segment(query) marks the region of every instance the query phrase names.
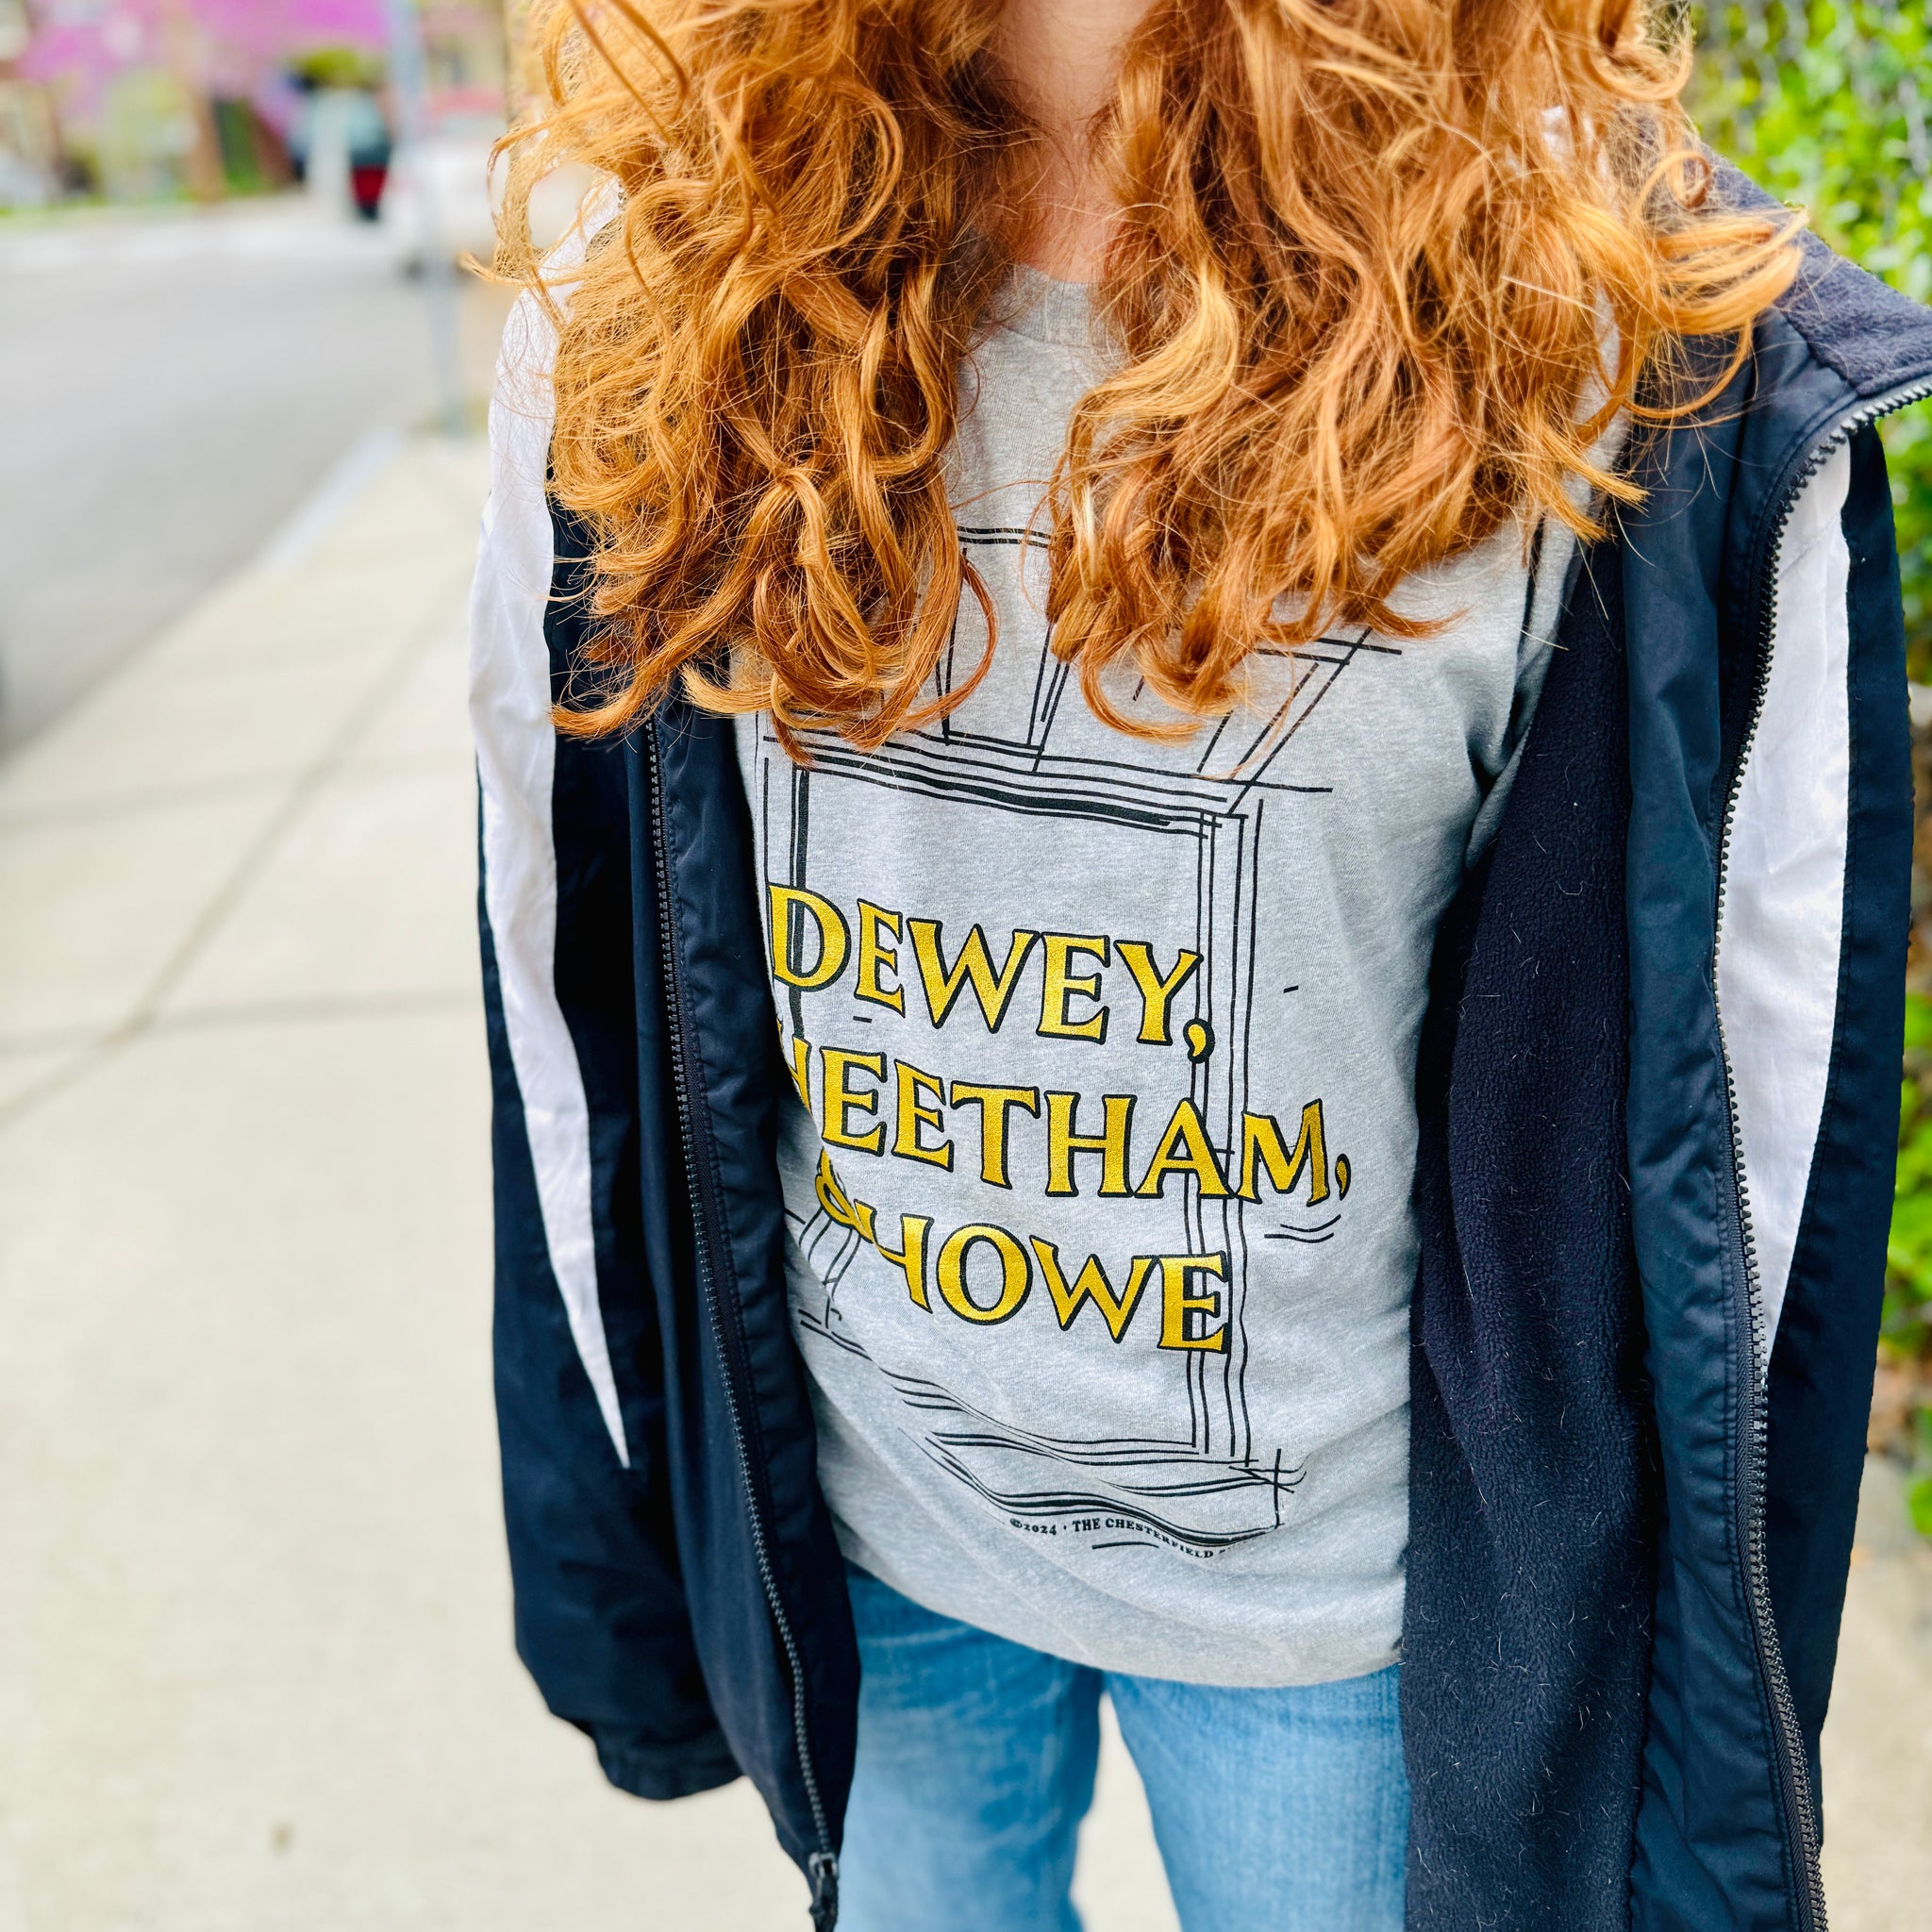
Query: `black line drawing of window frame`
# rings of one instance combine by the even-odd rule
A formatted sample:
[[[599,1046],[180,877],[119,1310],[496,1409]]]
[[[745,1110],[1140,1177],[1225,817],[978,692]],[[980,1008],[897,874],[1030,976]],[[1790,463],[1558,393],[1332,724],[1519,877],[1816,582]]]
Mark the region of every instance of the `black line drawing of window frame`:
[[[1289,690],[1270,712],[1231,713],[1204,736],[1185,768],[1147,763],[1141,741],[1115,735],[1114,758],[1058,751],[1054,727],[1079,696],[1041,622],[1024,729],[1002,736],[966,708],[865,753],[826,732],[809,735],[810,758],[759,799],[758,846],[768,868],[782,858],[784,884],[809,884],[813,791],[831,785],[857,784],[1024,816],[1118,825],[1192,846],[1195,948],[1204,962],[1190,983],[1194,1018],[1207,1024],[1211,1047],[1191,1063],[1190,1091],[1225,1173],[1239,1175],[1256,992],[1256,900],[1265,831],[1296,800],[1329,796],[1328,785],[1297,785],[1274,774],[1282,753],[1358,654],[1400,655],[1364,631],[1271,655],[1287,660]],[[1283,1499],[1301,1478],[1274,1452],[1257,1451],[1245,1393],[1250,1205],[1238,1194],[1207,1201],[1190,1179],[1171,1201],[1189,1255],[1226,1254],[1225,1350],[1178,1353],[1188,1415],[1174,1417],[1174,1433],[1106,1441],[1051,1437],[968,1408],[940,1385],[878,1365],[922,1419],[924,1453],[1005,1514],[1020,1519],[1139,1518],[1134,1541],[1165,1541],[1206,1554],[1279,1525]],[[806,1322],[808,1332],[863,1355],[828,1319],[839,1284],[861,1243],[822,1214],[795,1231],[827,1290],[825,1317]],[[1109,1490],[1011,1488],[988,1481],[973,1459],[991,1450],[1053,1467],[1111,1472]],[[1245,1496],[1257,1506],[1233,1523],[1185,1522],[1174,1510],[1186,1498]],[[961,527],[966,548],[1038,548],[1043,540],[1021,529]],[[939,691],[953,689],[958,623],[954,642],[935,675]],[[788,988],[793,1038],[806,1034],[800,991]],[[1333,1218],[1287,1238],[1324,1241]],[[784,767],[763,724],[767,773]]]

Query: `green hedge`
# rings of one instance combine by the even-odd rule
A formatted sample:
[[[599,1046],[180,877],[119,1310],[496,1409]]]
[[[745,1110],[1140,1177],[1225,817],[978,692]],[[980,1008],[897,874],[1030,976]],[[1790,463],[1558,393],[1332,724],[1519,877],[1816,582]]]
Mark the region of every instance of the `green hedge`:
[[[1706,14],[1693,100],[1699,126],[1710,143],[1782,199],[1807,209],[1817,231],[1833,245],[1918,301],[1932,301],[1932,144],[1925,94],[1932,93],[1932,32],[1925,0],[1885,6],[1821,0],[1809,7],[1745,0]],[[1887,1385],[1874,1430],[1884,1446],[1914,1462],[1911,1507],[1920,1531],[1932,1536],[1932,933],[1923,878],[1915,879],[1916,928],[1908,971],[1908,1016],[1894,1212],[1890,1241],[1880,1373]],[[1892,481],[1907,616],[1908,672],[1919,684],[1932,684],[1932,411],[1919,407],[1890,417],[1882,427]],[[1932,856],[1924,749],[1920,754],[1920,854]]]

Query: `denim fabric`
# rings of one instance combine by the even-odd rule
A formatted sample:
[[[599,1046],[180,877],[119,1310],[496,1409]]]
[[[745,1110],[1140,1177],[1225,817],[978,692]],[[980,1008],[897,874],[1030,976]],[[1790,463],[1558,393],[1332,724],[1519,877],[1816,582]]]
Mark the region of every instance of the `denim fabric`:
[[[1071,1895],[1078,1825],[1092,1798],[1102,1690],[1109,1696],[1144,1786],[1183,1932],[1400,1932],[1409,1796],[1402,1758],[1396,1668],[1327,1684],[1274,1690],[1218,1689],[1095,1671],[1032,1650],[922,1608],[867,1574],[854,1570],[849,1577],[862,1665],[857,1764],[841,1854],[841,1932],[1080,1932]]]

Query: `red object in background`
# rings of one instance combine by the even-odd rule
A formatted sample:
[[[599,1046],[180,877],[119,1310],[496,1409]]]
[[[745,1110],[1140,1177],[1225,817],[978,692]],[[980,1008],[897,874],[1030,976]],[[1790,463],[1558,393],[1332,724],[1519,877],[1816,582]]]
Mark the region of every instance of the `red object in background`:
[[[358,214],[365,220],[375,221],[377,217],[389,169],[387,162],[351,165],[350,175],[352,194]]]

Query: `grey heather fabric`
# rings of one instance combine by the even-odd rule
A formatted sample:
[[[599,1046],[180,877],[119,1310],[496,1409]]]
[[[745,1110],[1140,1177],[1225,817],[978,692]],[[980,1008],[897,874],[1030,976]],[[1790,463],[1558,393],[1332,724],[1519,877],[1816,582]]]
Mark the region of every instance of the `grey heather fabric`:
[[[780,1134],[795,1328],[815,1392],[823,1481],[848,1557],[929,1608],[1065,1657],[1137,1674],[1226,1686],[1300,1684],[1374,1672],[1397,1654],[1405,1552],[1415,1057],[1435,924],[1496,804],[1539,687],[1574,539],[1552,524],[1531,543],[1519,526],[1404,587],[1402,608],[1444,626],[1420,644],[1347,631],[1291,656],[1257,658],[1249,705],[1175,743],[1131,738],[1102,726],[1049,648],[1040,500],[1074,404],[1101,370],[1083,290],[1027,275],[974,361],[954,467],[960,538],[998,608],[998,644],[985,679],[942,724],[864,756],[828,737],[795,769],[757,717],[740,723],[740,757],[756,832],[778,1029],[802,1093]],[[941,678],[961,681],[980,658],[986,625],[969,596]],[[1133,716],[1172,716],[1129,678],[1116,693]]]

